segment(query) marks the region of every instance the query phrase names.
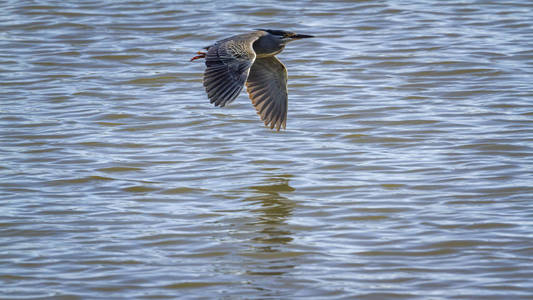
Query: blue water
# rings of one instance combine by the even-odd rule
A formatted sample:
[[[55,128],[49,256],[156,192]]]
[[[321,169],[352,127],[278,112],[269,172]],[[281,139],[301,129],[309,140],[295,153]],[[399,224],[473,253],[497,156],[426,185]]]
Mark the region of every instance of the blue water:
[[[98,298],[355,299],[531,299],[532,293],[533,221],[532,155],[533,5],[528,1],[310,1],[279,2],[127,1],[106,2],[6,1],[0,5],[0,299]],[[217,40],[256,28],[285,29],[317,37],[291,43],[279,56],[289,73],[289,106],[287,130],[276,132],[264,127],[245,92],[227,109],[211,106],[202,85],[203,62],[188,62],[196,52]]]

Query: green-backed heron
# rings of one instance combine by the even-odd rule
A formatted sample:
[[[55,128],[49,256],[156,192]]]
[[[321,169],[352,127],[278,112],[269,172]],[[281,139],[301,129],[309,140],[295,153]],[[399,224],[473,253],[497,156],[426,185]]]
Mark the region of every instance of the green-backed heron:
[[[278,30],[258,29],[250,33],[236,35],[219,41],[205,48],[208,52],[198,52],[198,56],[193,57],[191,61],[201,58],[205,58],[206,69],[204,73],[203,84],[211,103],[217,106],[223,107],[234,100],[241,92],[245,83],[252,103],[266,126],[279,130],[286,127],[288,94],[287,89],[287,72],[285,66],[274,56],[281,52],[287,43],[294,40],[313,37],[313,36]]]

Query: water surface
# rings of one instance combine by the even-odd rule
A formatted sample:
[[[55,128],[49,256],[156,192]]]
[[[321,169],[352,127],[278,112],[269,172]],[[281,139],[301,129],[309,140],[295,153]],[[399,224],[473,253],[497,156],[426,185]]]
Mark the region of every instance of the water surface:
[[[67,3],[60,1],[4,1],[0,6],[0,297],[5,298],[183,298],[264,299],[314,298],[343,299],[524,299],[533,297],[533,204],[533,117],[533,4],[529,1],[261,1],[229,1],[210,3],[203,1],[94,1]],[[286,131],[276,132],[264,127],[244,92],[228,109],[210,106],[202,86],[203,62],[188,62],[195,52],[216,40],[255,28],[285,29],[318,37],[294,42],[279,56],[289,70],[289,111]]]

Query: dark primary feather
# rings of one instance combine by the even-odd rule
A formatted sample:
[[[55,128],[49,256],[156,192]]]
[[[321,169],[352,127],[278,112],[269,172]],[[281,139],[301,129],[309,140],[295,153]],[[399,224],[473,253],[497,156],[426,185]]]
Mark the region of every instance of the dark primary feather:
[[[246,81],[247,91],[254,106],[264,122],[266,126],[270,126],[271,129],[275,127],[279,132],[280,128],[286,129],[288,95],[287,88],[287,72],[285,66],[274,56],[262,58],[256,59],[250,70],[247,82]]]

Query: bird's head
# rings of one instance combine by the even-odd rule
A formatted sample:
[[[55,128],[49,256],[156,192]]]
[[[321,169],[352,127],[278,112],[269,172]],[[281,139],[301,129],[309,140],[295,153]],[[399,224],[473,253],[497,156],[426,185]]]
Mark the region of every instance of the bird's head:
[[[293,32],[285,31],[281,30],[261,29],[256,29],[259,30],[264,31],[271,35],[272,36],[279,39],[282,44],[285,44],[291,41],[292,41],[305,38],[311,38],[315,36],[302,34],[297,34]]]

